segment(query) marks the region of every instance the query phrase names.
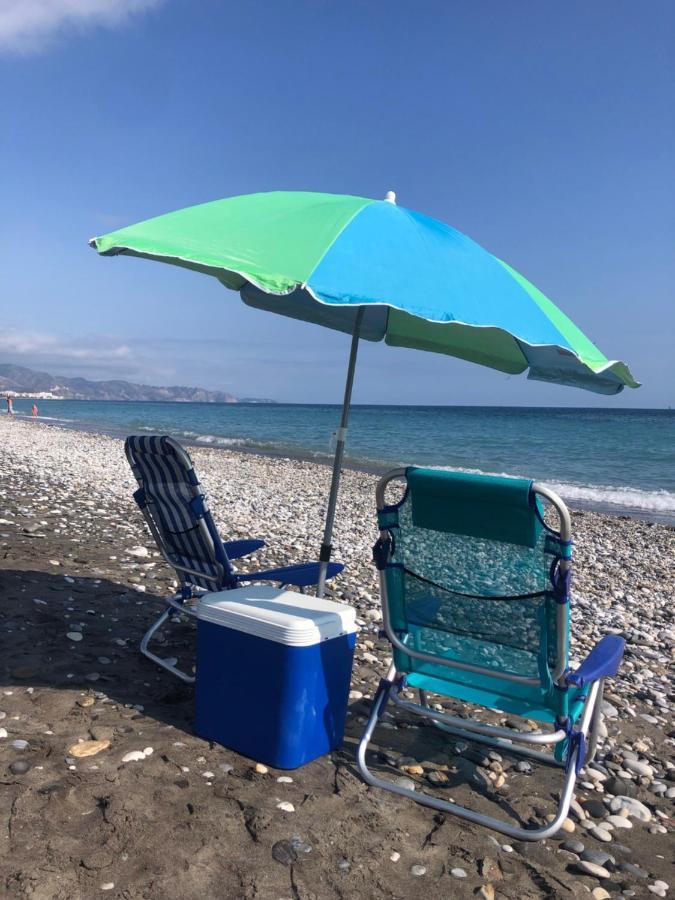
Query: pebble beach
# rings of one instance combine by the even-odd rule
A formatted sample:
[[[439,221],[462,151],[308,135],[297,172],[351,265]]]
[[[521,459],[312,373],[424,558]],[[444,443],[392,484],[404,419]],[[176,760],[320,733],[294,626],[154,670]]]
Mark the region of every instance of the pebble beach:
[[[572,616],[572,661],[579,662],[603,633],[621,634],[628,642],[622,670],[604,691],[604,738],[595,761],[581,772],[570,815],[557,837],[537,844],[520,843],[365,785],[356,772],[353,753],[378,682],[388,666],[389,645],[379,637],[381,615],[371,548],[376,537],[373,474],[344,472],[333,546],[346,571],[330,583],[326,596],[356,606],[359,632],[343,749],[293,772],[279,772],[197,737],[192,730],[192,690],[138,654],[138,643],[175,586],[175,574],[161,559],[131,496],[136,487],[119,438],[0,417],[0,426],[0,897],[55,900],[104,896],[137,900],[175,900],[194,897],[269,900],[428,898],[668,897],[675,891],[672,861],[675,800],[675,733],[672,718],[675,641],[675,527],[573,509],[575,556]],[[267,547],[241,562],[241,568],[262,568],[317,558],[330,471],[317,463],[204,448],[190,449],[223,538],[265,537]],[[447,737],[406,717],[385,717],[375,733],[379,769],[389,777],[493,814],[513,812],[525,823],[543,824],[555,809],[560,773]],[[194,664],[194,626],[180,615],[161,634],[159,653],[188,669]],[[494,712],[485,719],[505,724],[507,718]]]

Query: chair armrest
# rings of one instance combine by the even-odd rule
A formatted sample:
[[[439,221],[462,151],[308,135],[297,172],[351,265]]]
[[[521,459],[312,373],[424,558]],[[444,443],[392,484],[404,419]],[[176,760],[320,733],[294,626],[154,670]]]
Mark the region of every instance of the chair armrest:
[[[569,684],[573,684],[581,688],[599,679],[616,675],[623,657],[625,642],[623,638],[616,635],[607,635],[596,644],[576,671],[568,674],[566,679]]]
[[[320,564],[315,562],[298,564],[275,569],[246,573],[235,573],[236,582],[259,581],[270,581],[302,587],[312,586],[318,584],[319,578]],[[328,563],[326,580],[333,578],[344,569],[344,565],[340,563]]]
[[[223,546],[227,555],[228,559],[233,560],[246,556],[266,546],[265,541],[261,539],[243,539],[224,542]]]

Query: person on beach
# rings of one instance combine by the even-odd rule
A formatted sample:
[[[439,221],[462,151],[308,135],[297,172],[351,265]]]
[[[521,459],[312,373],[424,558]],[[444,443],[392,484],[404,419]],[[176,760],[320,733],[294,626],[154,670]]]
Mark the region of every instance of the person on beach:
[[[32,406],[32,410],[31,410],[33,419],[38,417],[38,407],[36,403],[34,402]]]
[[[13,414],[13,401],[12,397],[8,394],[6,397],[7,411],[7,415],[12,416]]]

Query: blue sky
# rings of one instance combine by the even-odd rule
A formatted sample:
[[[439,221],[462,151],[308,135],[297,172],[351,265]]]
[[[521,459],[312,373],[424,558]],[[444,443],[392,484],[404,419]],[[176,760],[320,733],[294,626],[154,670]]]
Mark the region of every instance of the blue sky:
[[[668,0],[551,3],[491,0],[402,3],[177,0],[0,0],[1,219],[0,359],[62,374],[220,388],[237,394],[307,402],[339,401],[348,350],[347,337],[247,308],[210,278],[132,258],[102,259],[86,246],[89,237],[175,208],[235,194],[274,189],[319,190],[379,197],[394,188],[400,203],[447,221],[516,267],[562,307],[609,357],[627,360],[644,387],[610,398],[510,377],[448,358],[364,343],[353,398],[358,402],[675,406],[675,222],[673,153],[675,144],[675,5]]]

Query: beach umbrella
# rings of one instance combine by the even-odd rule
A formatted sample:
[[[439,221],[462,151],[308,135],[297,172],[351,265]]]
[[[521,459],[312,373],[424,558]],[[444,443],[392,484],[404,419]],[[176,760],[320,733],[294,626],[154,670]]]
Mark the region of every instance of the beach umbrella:
[[[625,363],[608,359],[555,304],[518,272],[460,232],[439,221],[398,205],[392,191],[381,201],[361,197],[308,192],[269,192],[233,197],[178,210],[92,239],[90,243],[101,255],[127,255],[160,261],[215,276],[225,287],[238,292],[246,305],[346,332],[352,339],[321,552],[322,574],[317,593],[323,595],[332,536],[358,345],[362,339],[450,355],[510,374],[528,372],[529,378],[611,394],[638,385]]]

